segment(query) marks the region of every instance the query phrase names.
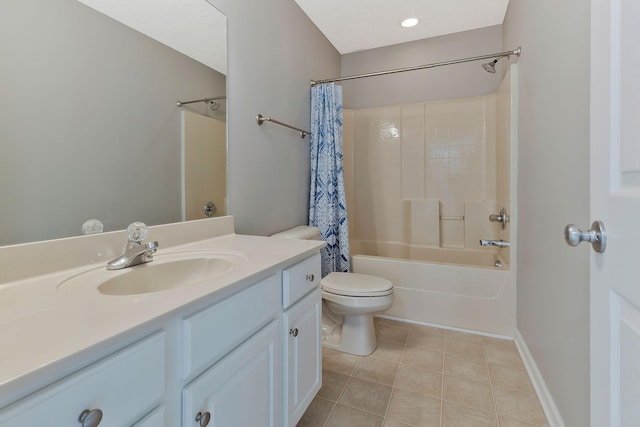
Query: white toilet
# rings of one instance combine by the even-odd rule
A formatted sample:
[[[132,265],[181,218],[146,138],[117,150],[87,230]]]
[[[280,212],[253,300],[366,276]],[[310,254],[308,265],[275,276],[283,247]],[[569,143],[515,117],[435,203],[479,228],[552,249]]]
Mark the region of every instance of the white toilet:
[[[373,320],[374,314],[387,310],[392,306],[394,300],[393,291],[393,284],[388,280],[375,276],[353,273],[332,272],[321,280],[323,305],[322,314],[322,337],[324,346],[348,353],[359,355],[370,355],[375,349],[377,344]],[[319,232],[318,227],[300,226],[274,235],[272,237],[295,239],[319,240]]]

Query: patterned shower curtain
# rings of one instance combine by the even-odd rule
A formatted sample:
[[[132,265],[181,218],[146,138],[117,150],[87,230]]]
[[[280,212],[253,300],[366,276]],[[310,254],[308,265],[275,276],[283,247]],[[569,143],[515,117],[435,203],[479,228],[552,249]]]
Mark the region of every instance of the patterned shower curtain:
[[[343,132],[342,87],[331,83],[314,86],[311,91],[311,175],[309,221],[310,225],[319,227],[321,239],[327,242],[327,246],[321,251],[322,259],[322,277],[334,271],[345,272],[350,271],[350,263],[347,214],[343,170]]]

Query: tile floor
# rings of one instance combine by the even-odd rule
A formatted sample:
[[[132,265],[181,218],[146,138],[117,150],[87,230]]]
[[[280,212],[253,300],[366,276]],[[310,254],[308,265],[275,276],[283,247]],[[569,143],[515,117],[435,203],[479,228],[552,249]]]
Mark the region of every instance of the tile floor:
[[[300,421],[298,427],[318,426],[345,427],[517,427],[548,426],[543,412],[514,342],[465,333],[376,318],[376,331],[378,338],[378,349],[371,355],[364,358],[323,348],[323,386]]]

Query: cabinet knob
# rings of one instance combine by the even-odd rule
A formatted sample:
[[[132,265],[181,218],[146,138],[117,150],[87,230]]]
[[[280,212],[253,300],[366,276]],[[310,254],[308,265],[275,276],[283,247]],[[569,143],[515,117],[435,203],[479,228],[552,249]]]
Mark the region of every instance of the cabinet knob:
[[[200,427],[204,427],[208,425],[210,421],[211,417],[211,413],[208,411],[204,412],[199,412],[196,416],[195,421],[199,423]]]
[[[314,278],[314,274],[310,274],[306,276],[306,280],[311,281],[309,282],[313,282],[315,277]]]
[[[289,334],[295,336],[293,337],[297,337],[299,332],[298,329],[299,328],[294,328],[289,330]]]
[[[78,416],[78,422],[84,427],[97,427],[100,423],[103,416],[103,412],[99,409],[86,409]]]

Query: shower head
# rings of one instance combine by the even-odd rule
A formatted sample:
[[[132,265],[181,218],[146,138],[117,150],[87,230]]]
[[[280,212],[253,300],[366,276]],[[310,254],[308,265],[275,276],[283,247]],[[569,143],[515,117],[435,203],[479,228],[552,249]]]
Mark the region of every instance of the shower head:
[[[493,61],[487,63],[483,63],[482,66],[483,69],[488,72],[494,74],[492,73],[496,73],[495,65],[496,65],[499,59],[498,57],[498,59],[494,59]]]
[[[513,54],[518,58],[521,54],[521,48],[519,47],[513,51],[509,51],[498,54],[498,57],[490,62],[482,64],[482,68],[486,71],[490,73],[495,74],[497,69],[495,67],[497,63],[501,58],[505,57],[510,58]],[[477,58],[480,59],[482,58]]]

